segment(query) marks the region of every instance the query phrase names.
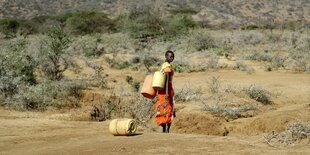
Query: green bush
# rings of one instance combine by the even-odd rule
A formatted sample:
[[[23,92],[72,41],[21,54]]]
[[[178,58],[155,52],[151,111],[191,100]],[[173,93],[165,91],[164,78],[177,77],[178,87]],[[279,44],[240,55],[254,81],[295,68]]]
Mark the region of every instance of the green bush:
[[[136,38],[142,38],[155,37],[161,34],[162,32],[163,21],[162,21],[158,15],[152,12],[150,11],[152,10],[134,10],[130,12],[125,19],[124,23],[123,28],[124,31],[129,33],[131,37]]]
[[[133,38],[150,38],[163,37],[164,40],[168,39],[187,33],[189,29],[197,27],[197,23],[193,21],[193,20],[189,15],[181,13],[174,14],[166,17],[162,18],[159,13],[151,9],[147,10],[145,9],[141,9],[143,10],[133,10],[128,14],[123,23],[123,29],[124,31],[129,33]]]
[[[67,33],[64,32],[62,28],[58,26],[54,26],[50,30],[48,34],[48,38],[44,43],[43,45],[44,49],[42,49],[42,56],[41,54],[42,59],[40,59],[40,65],[41,69],[47,78],[51,80],[60,80],[62,77],[63,72],[69,67],[68,59],[65,58],[66,52],[66,50],[71,42],[69,37]]]
[[[172,38],[176,36],[183,35],[187,33],[189,29],[193,29],[193,28],[197,27],[197,23],[188,15],[184,14],[178,14],[170,16],[169,16],[163,19],[164,24],[163,25],[163,31],[164,29],[162,36],[163,34],[164,39],[167,39]]]
[[[72,34],[78,35],[82,35],[94,33],[98,33],[111,32],[115,30],[115,26],[112,20],[108,18],[106,14],[98,12],[92,11],[83,11],[68,15],[68,17],[63,17],[67,20],[65,20],[66,26],[65,25],[66,30]]]
[[[175,72],[181,73],[186,71],[187,69],[188,71],[189,66],[184,64],[178,63],[173,63],[172,65],[172,69],[173,68]]]
[[[254,24],[250,24],[252,25],[248,25],[241,28],[243,30],[255,30],[259,28],[260,27]]]
[[[26,84],[27,84],[31,85],[36,84],[36,78],[34,74],[36,65],[37,63],[34,59],[26,50],[27,42],[24,40],[16,40],[18,41],[11,43],[8,47],[3,49],[3,50],[0,54],[0,65],[1,63],[0,72],[0,76],[5,76],[9,75],[14,77],[12,78],[18,78]]]
[[[123,69],[128,68],[132,65],[127,61],[122,62],[118,63],[117,63],[115,67],[117,69]]]
[[[36,32],[36,29],[34,23],[28,20],[16,19],[10,18],[12,19],[1,19],[0,22],[0,32],[4,34],[6,38],[12,38],[17,36],[18,35],[26,36],[30,34],[32,34]]]
[[[230,55],[232,48],[233,47],[219,47],[217,48],[210,48],[209,51],[216,54],[216,55],[228,57]]]

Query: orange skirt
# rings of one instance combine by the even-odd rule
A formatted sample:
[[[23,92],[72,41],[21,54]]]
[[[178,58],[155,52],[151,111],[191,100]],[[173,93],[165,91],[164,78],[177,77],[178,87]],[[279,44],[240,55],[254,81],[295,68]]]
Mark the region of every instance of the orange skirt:
[[[172,123],[173,108],[171,107],[173,106],[172,102],[172,98],[169,98],[169,101],[166,101],[165,96],[165,94],[158,94],[158,98],[156,103],[155,106],[154,110],[155,114],[155,118],[158,125],[169,123]]]

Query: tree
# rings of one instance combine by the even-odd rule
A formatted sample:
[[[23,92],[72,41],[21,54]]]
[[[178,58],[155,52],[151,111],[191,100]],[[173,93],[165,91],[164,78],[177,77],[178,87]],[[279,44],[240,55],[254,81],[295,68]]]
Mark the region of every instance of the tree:
[[[71,42],[67,33],[64,32],[62,28],[58,26],[55,26],[51,28],[51,29],[48,33],[48,39],[44,42],[47,47],[42,51],[43,53],[43,60],[41,64],[41,68],[43,72],[47,78],[54,81],[56,80],[60,80],[63,76],[63,72],[68,68],[68,60],[63,56],[66,54],[66,50]]]

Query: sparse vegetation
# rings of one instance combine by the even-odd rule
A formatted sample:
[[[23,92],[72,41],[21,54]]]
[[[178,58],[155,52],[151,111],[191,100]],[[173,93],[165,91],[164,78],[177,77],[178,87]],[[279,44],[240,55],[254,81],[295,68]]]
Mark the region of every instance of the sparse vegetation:
[[[285,131],[279,132],[273,132],[265,136],[264,137],[266,143],[272,146],[279,146],[283,145],[287,146],[292,145],[297,145],[295,144],[301,143],[308,144],[310,141],[310,123],[308,122],[296,122],[288,125]]]
[[[201,88],[193,88],[188,85],[188,84],[183,87],[183,88],[176,90],[175,98],[176,102],[183,101],[181,102],[186,102],[194,100],[199,100],[201,99],[203,95],[201,91]]]
[[[235,64],[234,69],[237,69],[241,71],[245,71],[250,74],[254,73],[255,72],[254,68],[250,66],[245,64],[244,61],[240,60],[237,60],[236,65]]]
[[[253,111],[256,110],[256,107],[250,104],[246,104],[235,107],[229,107],[226,105],[220,105],[216,104],[214,105],[204,104],[205,108],[205,110],[210,112],[215,115],[221,117],[228,117],[228,119],[232,119],[243,118],[252,117],[253,115],[254,114],[249,111]]]
[[[219,76],[213,76],[207,81],[209,88],[209,92],[213,94],[216,94],[220,92],[221,84],[221,77]]]
[[[269,91],[268,93],[268,91],[264,89],[259,86],[255,85],[250,85],[249,87],[244,89],[245,93],[251,98],[259,102],[260,102],[265,105],[272,104],[273,102],[271,100],[271,95]]]
[[[204,31],[198,31],[196,32],[196,31],[192,33],[194,34],[190,34],[194,37],[191,39],[190,40],[190,44],[193,44],[195,49],[198,51],[200,51],[207,50],[211,48],[215,48],[217,47],[215,39],[208,33]]]

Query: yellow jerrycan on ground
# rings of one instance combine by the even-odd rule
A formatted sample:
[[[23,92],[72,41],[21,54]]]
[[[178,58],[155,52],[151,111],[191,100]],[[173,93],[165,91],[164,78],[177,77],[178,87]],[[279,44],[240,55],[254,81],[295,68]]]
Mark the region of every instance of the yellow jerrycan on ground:
[[[137,124],[135,120],[133,119],[129,119],[124,118],[120,119],[115,119],[110,122],[109,129],[110,133],[111,133],[115,136],[127,136],[134,135],[137,129]]]
[[[152,87],[157,90],[164,90],[165,86],[166,78],[165,74],[161,73],[163,72],[158,71],[157,70],[154,74],[153,78]]]

